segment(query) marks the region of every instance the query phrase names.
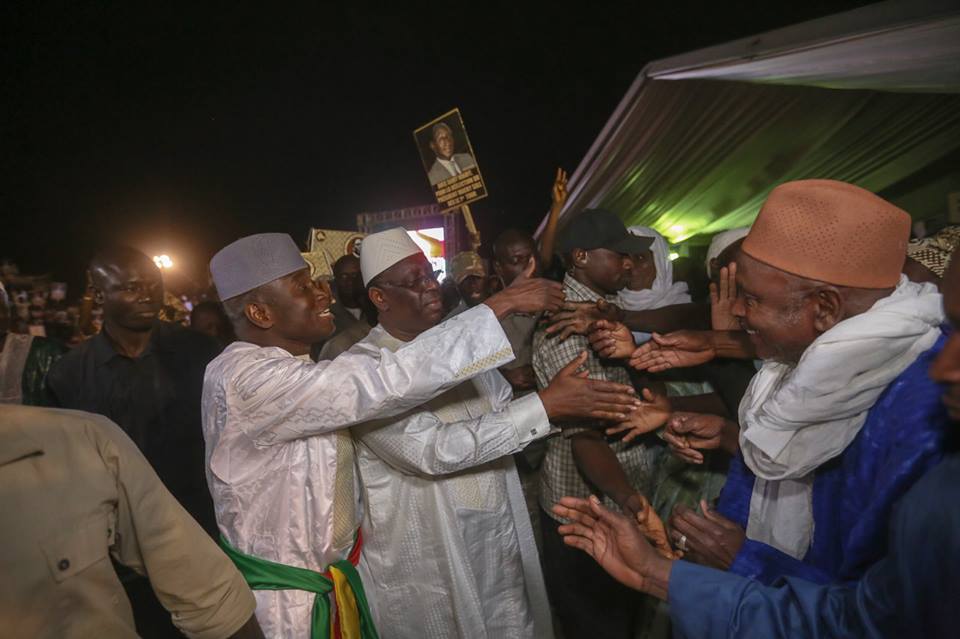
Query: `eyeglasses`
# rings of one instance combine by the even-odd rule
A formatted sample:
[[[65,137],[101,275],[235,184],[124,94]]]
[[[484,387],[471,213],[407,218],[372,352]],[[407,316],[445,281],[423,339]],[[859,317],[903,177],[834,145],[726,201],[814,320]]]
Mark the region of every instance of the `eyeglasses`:
[[[396,282],[384,281],[381,283],[410,290],[424,290],[431,284],[438,284],[437,273],[435,272],[430,272],[429,274],[402,282]]]

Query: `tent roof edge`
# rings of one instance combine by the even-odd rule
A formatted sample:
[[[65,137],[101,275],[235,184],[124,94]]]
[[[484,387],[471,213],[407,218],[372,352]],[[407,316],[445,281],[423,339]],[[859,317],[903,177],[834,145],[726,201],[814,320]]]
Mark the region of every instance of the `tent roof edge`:
[[[890,0],[792,25],[732,41],[656,60],[646,65],[645,70],[650,79],[705,67],[722,65],[730,62],[769,56],[784,52],[827,44],[872,32],[881,32],[903,27],[933,16],[960,14],[960,7],[955,0],[924,0],[916,2],[904,2],[900,0]]]

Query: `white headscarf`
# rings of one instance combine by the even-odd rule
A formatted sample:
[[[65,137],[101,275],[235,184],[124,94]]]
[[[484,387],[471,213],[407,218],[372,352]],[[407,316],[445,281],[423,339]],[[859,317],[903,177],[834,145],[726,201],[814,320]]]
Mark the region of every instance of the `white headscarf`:
[[[651,228],[642,226],[633,226],[628,228],[629,232],[636,236],[653,238],[651,249],[656,270],[656,277],[650,288],[637,291],[624,288],[618,294],[619,301],[618,305],[627,310],[647,310],[691,302],[687,284],[683,282],[674,283],[672,263],[669,258],[669,247],[663,236]]]

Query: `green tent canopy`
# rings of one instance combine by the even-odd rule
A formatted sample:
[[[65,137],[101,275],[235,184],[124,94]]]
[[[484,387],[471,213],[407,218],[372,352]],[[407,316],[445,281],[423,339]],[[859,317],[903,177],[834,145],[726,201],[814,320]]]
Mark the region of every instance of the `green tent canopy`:
[[[571,177],[570,197],[560,219],[590,206],[614,210],[627,224],[653,226],[675,244],[696,236],[695,242],[721,230],[750,225],[769,190],[785,181],[808,178],[828,178],[848,181],[878,193],[912,181],[926,168],[958,155],[960,144],[960,5],[954,0],[931,2],[886,2],[651,63],[642,70]],[[952,175],[924,196],[939,198],[933,210],[946,210],[946,191],[960,189],[960,175]],[[921,181],[914,190],[929,186]]]

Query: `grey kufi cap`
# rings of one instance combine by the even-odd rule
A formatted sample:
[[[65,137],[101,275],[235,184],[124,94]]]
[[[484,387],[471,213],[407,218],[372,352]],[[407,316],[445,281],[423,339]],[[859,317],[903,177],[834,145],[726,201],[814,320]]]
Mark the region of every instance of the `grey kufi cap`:
[[[210,271],[220,299],[227,300],[252,290],[262,285],[308,267],[293,239],[286,233],[264,233],[244,237],[224,247],[210,261]]]

